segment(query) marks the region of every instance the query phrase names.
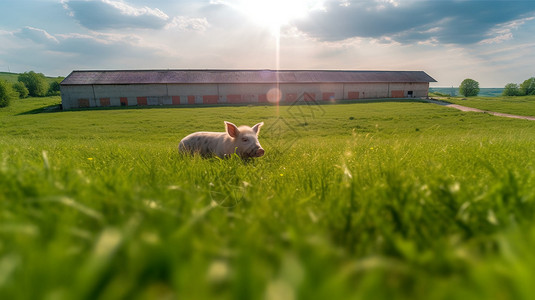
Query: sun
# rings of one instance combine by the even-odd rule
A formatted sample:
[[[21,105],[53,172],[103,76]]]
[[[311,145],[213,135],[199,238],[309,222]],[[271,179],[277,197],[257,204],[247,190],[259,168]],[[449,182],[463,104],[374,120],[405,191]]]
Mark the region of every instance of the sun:
[[[237,6],[248,16],[255,22],[262,26],[268,27],[272,32],[278,32],[282,26],[287,25],[290,21],[306,17],[310,11],[317,9],[321,9],[324,0],[240,0]]]

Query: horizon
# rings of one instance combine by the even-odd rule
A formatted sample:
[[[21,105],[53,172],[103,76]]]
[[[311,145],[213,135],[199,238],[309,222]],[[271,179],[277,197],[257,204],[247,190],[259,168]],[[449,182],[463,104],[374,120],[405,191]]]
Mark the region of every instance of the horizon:
[[[356,71],[385,72],[389,72],[386,70],[315,70],[318,71]],[[64,76],[60,75],[56,76],[45,74],[36,70],[29,70],[24,72],[33,71],[37,73],[42,73],[45,77],[54,78],[61,77],[66,78],[70,73]],[[433,86],[431,81],[429,88],[441,88],[445,89],[447,88],[452,89],[450,88],[458,89],[460,86]],[[237,69],[186,69],[189,70],[210,70],[214,71],[221,70],[239,70]],[[491,87],[481,87],[480,85],[480,89],[504,89],[504,86],[502,87],[495,86]],[[77,71],[118,71],[116,70],[92,70],[86,69],[88,70],[73,70],[70,72]],[[0,73],[17,75],[25,72],[19,73],[0,71]],[[128,70],[119,70],[122,71],[147,71],[151,69],[144,69],[139,70],[135,69]],[[312,71],[310,70],[278,70],[281,71]],[[153,69],[151,70],[182,70],[180,69]],[[269,71],[274,71],[276,70],[262,69]],[[248,69],[251,70],[256,70],[254,69]],[[244,70],[247,71],[249,70]],[[518,83],[519,84],[522,82]]]

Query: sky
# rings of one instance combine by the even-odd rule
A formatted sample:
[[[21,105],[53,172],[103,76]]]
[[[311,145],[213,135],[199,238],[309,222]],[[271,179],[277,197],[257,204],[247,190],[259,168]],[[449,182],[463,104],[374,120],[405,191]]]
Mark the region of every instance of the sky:
[[[67,76],[72,70],[145,69],[279,69],[302,70],[423,70],[438,81],[431,86],[457,86],[467,77],[479,82],[481,87],[502,87],[509,83],[520,83],[535,75],[535,0],[511,1],[467,0],[172,0],[0,0],[0,71],[20,73],[32,70],[50,76]]]

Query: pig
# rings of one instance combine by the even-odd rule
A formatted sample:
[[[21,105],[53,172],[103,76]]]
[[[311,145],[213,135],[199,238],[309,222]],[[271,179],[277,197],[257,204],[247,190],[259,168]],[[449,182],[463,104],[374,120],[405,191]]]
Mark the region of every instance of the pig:
[[[227,157],[235,153],[243,159],[263,156],[265,152],[258,140],[258,135],[261,127],[265,123],[261,122],[252,127],[246,126],[242,126],[238,127],[232,123],[224,121],[226,132],[196,132],[187,136],[180,141],[178,148],[179,152],[192,154],[197,153],[204,157],[208,157],[214,155],[223,158]]]

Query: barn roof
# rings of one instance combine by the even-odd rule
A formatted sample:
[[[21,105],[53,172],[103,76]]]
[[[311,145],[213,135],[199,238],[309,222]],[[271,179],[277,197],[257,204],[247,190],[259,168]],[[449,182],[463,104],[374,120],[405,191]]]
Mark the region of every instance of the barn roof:
[[[321,70],[207,70],[85,70],[81,71],[75,70],[62,81],[60,85],[99,85],[144,84],[168,84],[179,83],[192,84],[215,83],[332,83],[371,83],[400,82],[423,83],[437,81],[422,71],[343,71]]]

